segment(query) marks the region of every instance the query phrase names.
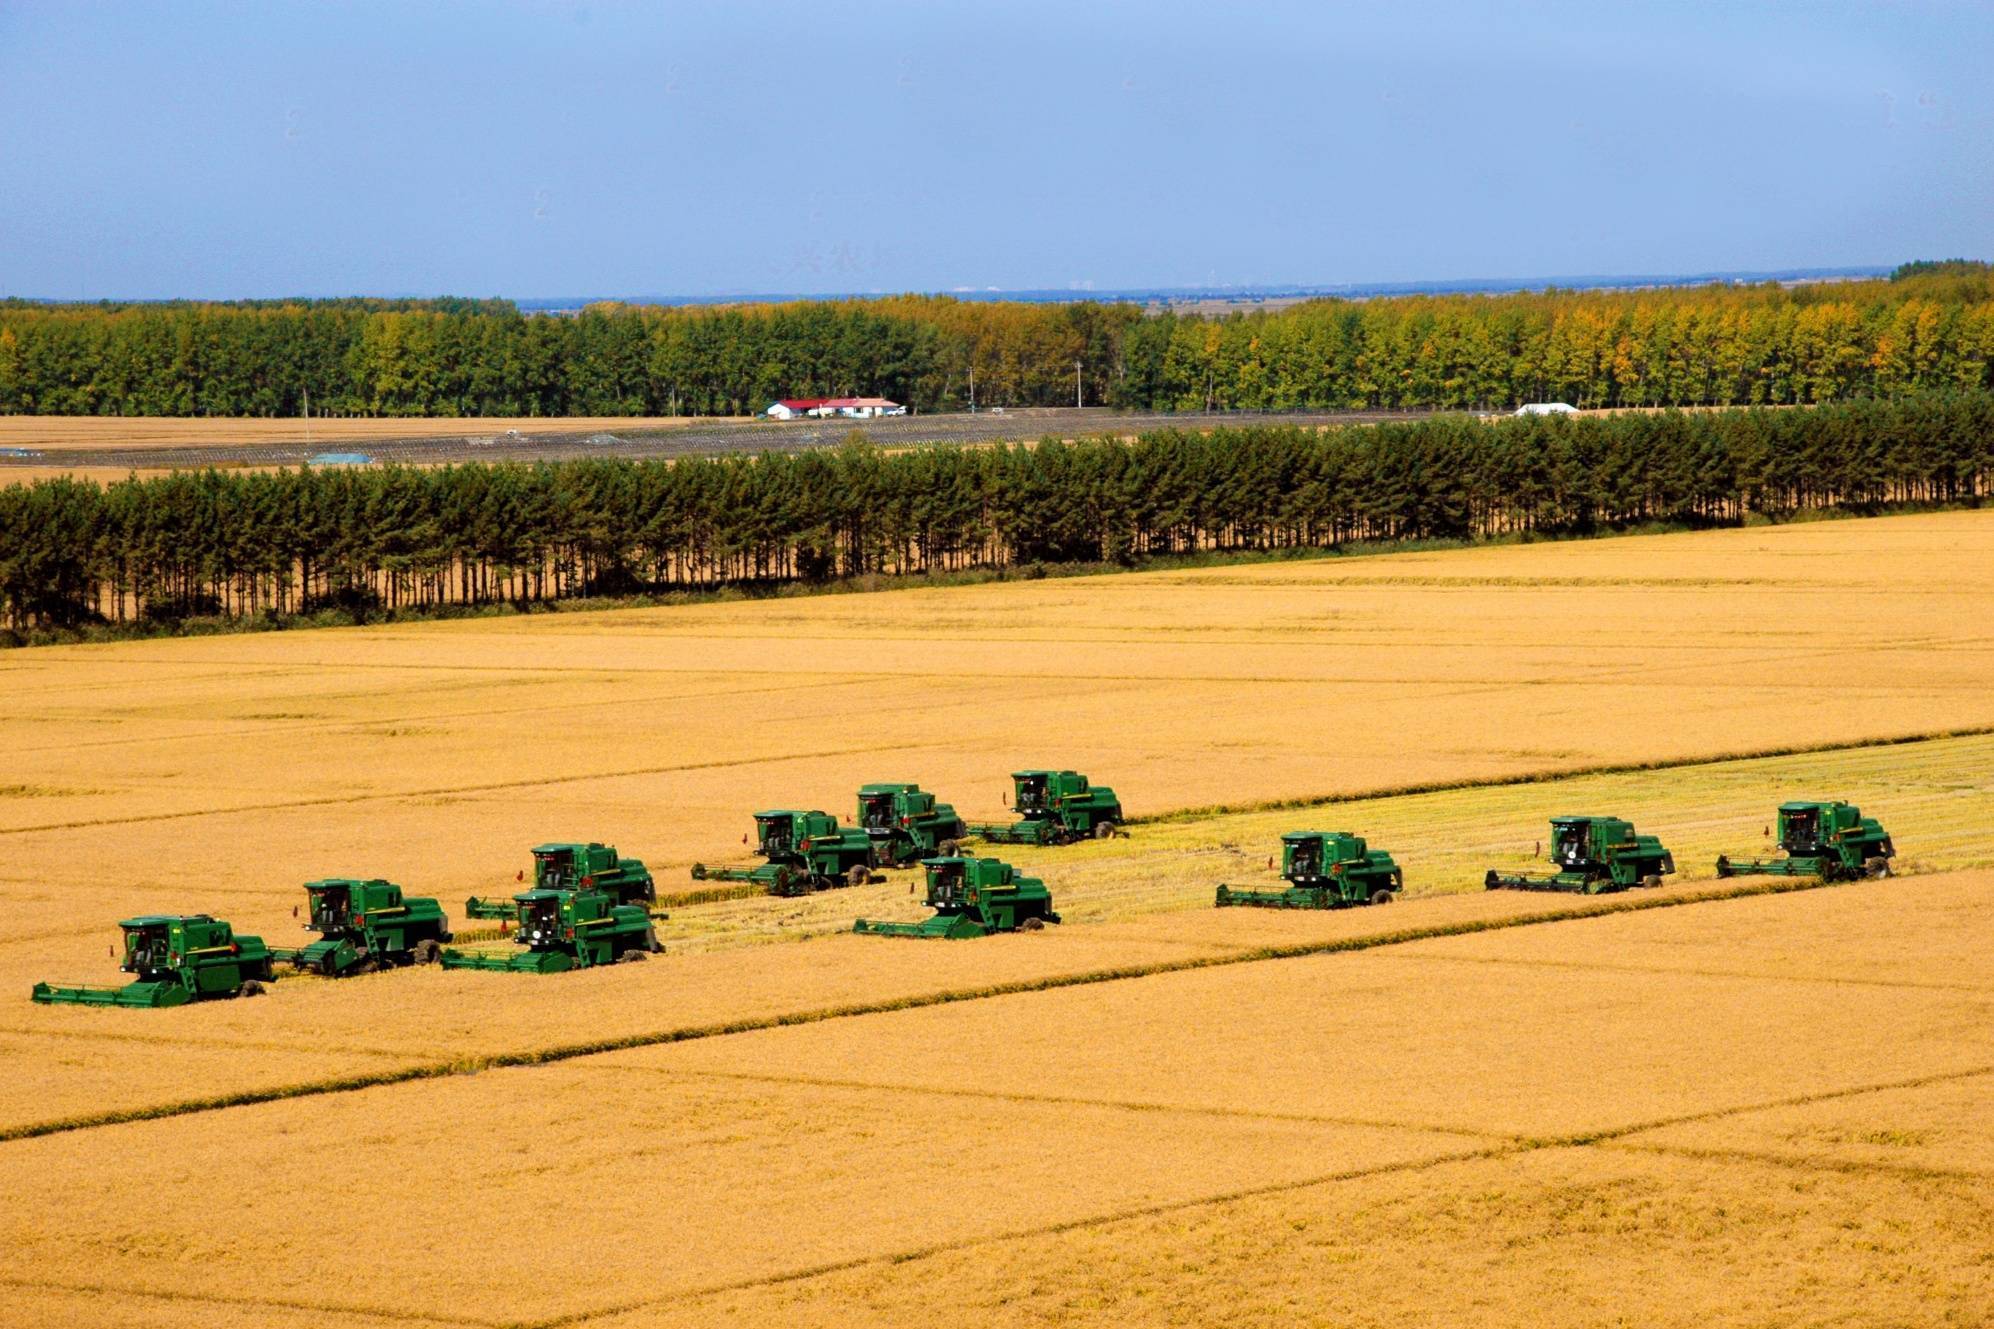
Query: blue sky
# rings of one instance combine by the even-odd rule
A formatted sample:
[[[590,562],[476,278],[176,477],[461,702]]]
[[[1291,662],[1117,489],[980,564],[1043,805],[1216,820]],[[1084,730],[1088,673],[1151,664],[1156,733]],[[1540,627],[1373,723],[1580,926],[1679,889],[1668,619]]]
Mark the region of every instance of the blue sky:
[[[1994,9],[1919,3],[1333,4],[1316,3],[698,4],[93,4],[0,2],[0,293],[56,298],[401,294],[538,296],[1347,282],[1888,264],[1907,257],[1994,256]]]

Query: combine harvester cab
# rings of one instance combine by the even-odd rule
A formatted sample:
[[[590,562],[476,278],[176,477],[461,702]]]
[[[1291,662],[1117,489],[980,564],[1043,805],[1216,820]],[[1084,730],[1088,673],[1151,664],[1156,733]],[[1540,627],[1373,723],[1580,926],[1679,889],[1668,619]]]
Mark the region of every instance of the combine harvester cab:
[[[1020,876],[1011,866],[995,858],[951,856],[924,860],[928,906],[937,912],[920,923],[896,923],[858,919],[853,930],[861,934],[929,939],[966,939],[1022,929],[1033,930],[1061,919],[1052,909],[1051,895],[1040,879]]]
[[[535,890],[601,890],[613,895],[618,904],[640,904],[647,908],[657,899],[653,878],[641,860],[620,858],[615,848],[598,843],[556,842],[533,847]],[[485,919],[510,919],[515,915],[515,898],[472,897],[466,901],[466,917]]]
[[[1637,834],[1631,823],[1618,818],[1593,816],[1564,816],[1551,819],[1551,855],[1557,870],[1554,874],[1506,874],[1492,868],[1485,877],[1485,888],[1560,891],[1596,894],[1638,887],[1659,887],[1663,876],[1676,871],[1672,856],[1656,837]]]
[[[1027,770],[1013,773],[1013,810],[1021,820],[1011,823],[978,823],[967,826],[968,833],[991,843],[1044,845],[1065,844],[1088,838],[1109,838],[1116,834],[1123,819],[1123,810],[1113,788],[1091,786],[1087,776],[1071,770]]]
[[[1219,885],[1216,894],[1215,907],[1251,907],[1301,909],[1332,909],[1369,904],[1386,905],[1403,887],[1403,873],[1388,851],[1371,850],[1363,838],[1349,832],[1309,832],[1284,834],[1281,875],[1290,884],[1286,890],[1264,891]]]
[[[258,995],[273,977],[271,954],[259,937],[234,935],[230,923],[205,915],[155,915],[122,920],[119,925],[124,935],[124,955],[119,969],[137,976],[137,981],[122,986],[110,984],[36,984],[31,995],[37,1003],[159,1008],[177,1006],[197,999]]]
[[[772,810],[755,813],[759,850],[767,862],[754,868],[714,867],[696,863],[690,871],[694,880],[757,882],[771,895],[792,897],[827,888],[866,884],[873,880],[872,868],[876,865],[874,841],[863,829],[841,827],[835,817],[823,811]]]
[[[401,887],[383,879],[332,879],[306,882],[311,917],[305,927],[320,934],[320,940],[298,949],[271,949],[272,959],[291,963],[296,969],[333,977],[369,972],[394,965],[427,964],[439,958],[443,944],[453,940],[446,916],[434,898],[405,896]]]
[[[857,798],[857,823],[871,840],[874,865],[900,867],[937,855],[952,855],[965,834],[965,824],[951,805],[938,802],[934,795],[911,783],[877,783],[861,786]]]
[[[1797,801],[1781,804],[1776,815],[1782,856],[1770,859],[1735,860],[1721,855],[1715,863],[1719,878],[1754,875],[1818,877],[1825,882],[1889,876],[1895,851],[1892,839],[1876,819],[1863,817],[1857,805],[1838,801]]]
[[[515,895],[516,927],[513,941],[523,949],[509,953],[444,950],[440,961],[445,969],[469,969],[514,972],[550,973],[641,960],[661,950],[648,911],[639,906],[619,904],[607,891],[535,889]]]

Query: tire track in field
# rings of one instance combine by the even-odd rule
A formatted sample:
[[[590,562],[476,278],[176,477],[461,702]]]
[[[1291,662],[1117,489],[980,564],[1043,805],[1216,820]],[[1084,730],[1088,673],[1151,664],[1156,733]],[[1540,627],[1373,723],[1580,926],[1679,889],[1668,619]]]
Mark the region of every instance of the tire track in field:
[[[1836,1172],[1852,1175],[1885,1175],[1907,1180],[1935,1180],[1956,1181],[1985,1186],[1990,1180],[1988,1173],[1969,1169],[1938,1167],[1910,1163],[1844,1158],[1825,1155],[1802,1156],[1750,1149],[1674,1145],[1627,1141],[1603,1143],[1602,1148],[1623,1152],[1652,1154],[1712,1163],[1752,1163],[1791,1170]]]
[[[1528,957],[1461,955],[1414,951],[1403,958],[1438,964],[1474,965],[1649,976],[1681,976],[1728,981],[1765,982],[1947,992],[1987,996],[1994,988],[1991,984],[1865,977],[1729,970],[1657,963],[1653,965]]]
[[[362,794],[339,795],[116,817],[96,818],[0,828],[0,836],[18,836],[45,832],[142,824],[273,811],[285,811],[559,786],[631,777],[746,766],[825,757],[862,756],[891,752],[902,753],[941,746],[940,742],[896,742],[841,749],[821,749],[799,754],[776,754],[519,779],[458,786],[411,789]]]
[[[897,1095],[955,1098],[1016,1104],[1102,1108],[1138,1113],[1350,1127],[1481,1139],[1502,1143],[1523,1143],[1529,1138],[1519,1133],[1395,1120],[1232,1107],[944,1086],[889,1083],[826,1077],[609,1063],[589,1068],[601,1072],[814,1088],[879,1092]]]
[[[677,1291],[565,1315],[517,1322],[510,1329],[559,1329],[596,1320],[719,1295],[780,1286],[860,1269],[898,1265],[1169,1214],[1185,1214],[1250,1199],[1293,1193],[1383,1176],[1413,1174],[1459,1163],[1487,1161],[1546,1151],[1573,1150],[1615,1145],[1623,1136],[1668,1125],[1716,1120],[1744,1114],[1969,1079],[1994,1073],[1994,1066],[1979,1067],[1709,1110],[1651,1123],[1571,1135],[1534,1138],[1403,1162],[1343,1170],[1187,1199],[1126,1208],[987,1235],[852,1258],[789,1271]],[[1768,1159],[1790,1167],[1793,1161]]]
[[[189,1305],[299,1312],[314,1315],[336,1315],[376,1319],[394,1323],[470,1326],[474,1329],[509,1329],[511,1322],[442,1312],[415,1311],[399,1308],[354,1306],[289,1298],[121,1286],[23,1278],[0,1273],[0,1286],[32,1291],[57,1292],[107,1297],[120,1301],[143,1299]]]
[[[1458,936],[1650,910],[1837,888],[1815,879],[1770,878],[1713,891],[1652,894],[1635,897],[1584,897],[1581,902],[1522,915],[1465,920],[1363,935],[1261,947],[1060,974],[674,1028],[585,1042],[473,1055],[376,1072],[341,1075],[300,1083],[72,1116],[0,1128],[0,1145],[21,1140],[268,1103],[497,1070],[553,1065],[593,1056],[774,1029],[1214,968],[1364,951],[1442,937]]]
[[[368,718],[326,718],[306,723],[273,725],[250,720],[224,721],[233,727],[196,730],[172,734],[13,747],[8,750],[12,755],[136,745],[152,745],[208,739],[251,738],[261,739],[276,735],[308,734],[407,723],[431,723],[462,719],[489,720],[507,717],[612,707],[625,707],[707,699],[728,699],[853,686],[856,680],[840,679],[827,682],[804,682],[750,689],[721,686],[706,692],[676,692],[647,696],[620,696],[595,700],[466,710],[425,711]]]

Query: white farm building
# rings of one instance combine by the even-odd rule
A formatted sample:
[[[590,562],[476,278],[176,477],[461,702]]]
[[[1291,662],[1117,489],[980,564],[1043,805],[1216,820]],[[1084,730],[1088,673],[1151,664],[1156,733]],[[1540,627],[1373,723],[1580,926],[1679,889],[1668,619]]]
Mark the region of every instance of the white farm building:
[[[786,399],[773,403],[764,413],[771,418],[779,420],[832,417],[863,418],[904,415],[907,408],[884,398],[870,397]]]

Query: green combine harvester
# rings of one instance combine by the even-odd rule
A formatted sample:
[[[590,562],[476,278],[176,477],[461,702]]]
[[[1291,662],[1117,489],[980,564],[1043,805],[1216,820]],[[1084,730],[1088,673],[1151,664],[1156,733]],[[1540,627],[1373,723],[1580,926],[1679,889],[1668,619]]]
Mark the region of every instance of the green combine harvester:
[[[535,890],[602,890],[615,896],[617,903],[649,906],[657,900],[652,876],[640,860],[620,858],[613,847],[592,843],[551,843],[533,847]],[[481,919],[510,919],[515,915],[514,898],[469,898],[466,903],[466,917]]]
[[[302,948],[271,948],[272,960],[291,963],[296,969],[333,977],[371,972],[389,966],[432,963],[439,958],[443,944],[452,940],[447,918],[434,898],[404,896],[401,886],[383,880],[335,878],[306,882],[311,917],[305,926],[322,938]]]
[[[857,799],[857,825],[870,837],[874,850],[874,865],[902,867],[932,856],[953,854],[966,826],[951,805],[937,802],[935,796],[910,783],[873,783],[860,787]]]
[[[858,919],[853,930],[861,934],[929,939],[966,939],[1022,929],[1034,930],[1061,919],[1052,909],[1051,895],[1039,879],[1019,876],[1011,866],[995,858],[948,856],[923,860],[927,887],[927,903],[936,913],[920,923],[898,923]]]
[[[150,915],[120,921],[125,946],[120,970],[137,975],[137,981],[126,985],[36,983],[31,996],[36,1003],[155,1008],[178,1006],[197,999],[259,995],[273,977],[272,956],[258,936],[235,936],[229,923],[206,915]]]
[[[1388,852],[1369,849],[1365,840],[1351,832],[1294,832],[1283,836],[1281,876],[1289,883],[1288,889],[1265,891],[1218,885],[1215,906],[1297,909],[1330,909],[1369,904],[1386,905],[1403,887],[1403,872]]]
[[[524,949],[508,953],[443,950],[440,957],[443,968],[542,973],[645,960],[664,948],[658,943],[649,912],[639,905],[618,904],[614,895],[604,889],[534,889],[513,896],[516,922],[513,941]]]
[[[1863,817],[1858,806],[1844,802],[1795,801],[1780,805],[1777,814],[1779,845],[1785,856],[1763,860],[1736,860],[1720,855],[1715,867],[1719,878],[1754,875],[1813,876],[1827,882],[1889,876],[1895,851],[1892,839],[1877,820]]]
[[[864,885],[873,880],[872,868],[878,864],[873,838],[863,829],[841,827],[835,817],[823,811],[772,810],[754,813],[759,851],[767,862],[754,868],[710,867],[700,862],[693,865],[690,873],[695,880],[756,882],[775,896],[796,896],[831,887]]]
[[[1659,887],[1663,876],[1676,871],[1672,856],[1656,837],[1636,834],[1633,825],[1623,819],[1593,816],[1567,816],[1552,818],[1552,858],[1557,870],[1554,874],[1505,874],[1491,868],[1485,879],[1485,888],[1563,891],[1596,894],[1637,887]]]
[[[1116,834],[1124,813],[1113,788],[1090,786],[1087,776],[1070,770],[1026,770],[1012,773],[1014,787],[1011,807],[1021,820],[1011,823],[974,823],[967,827],[968,833],[991,843],[1044,845],[1065,844],[1092,837],[1107,839]]]

